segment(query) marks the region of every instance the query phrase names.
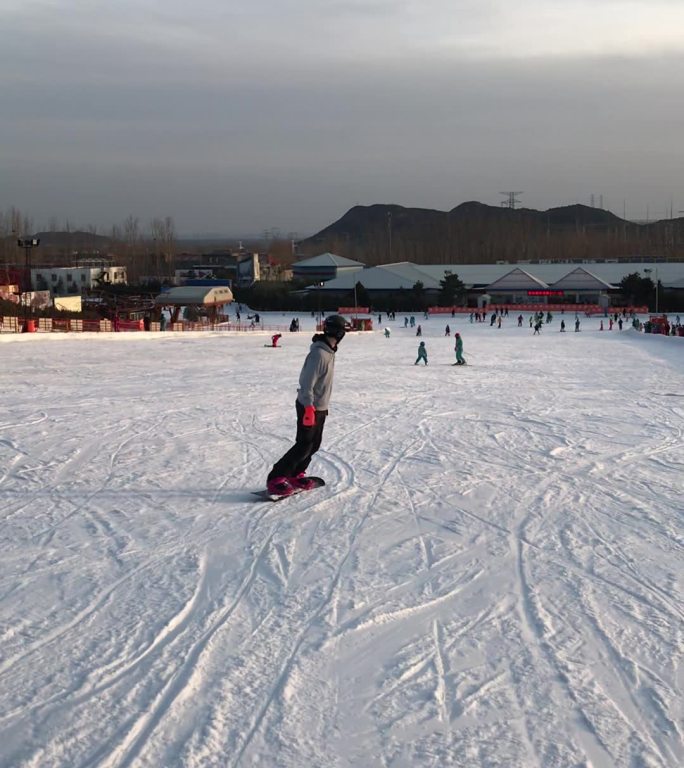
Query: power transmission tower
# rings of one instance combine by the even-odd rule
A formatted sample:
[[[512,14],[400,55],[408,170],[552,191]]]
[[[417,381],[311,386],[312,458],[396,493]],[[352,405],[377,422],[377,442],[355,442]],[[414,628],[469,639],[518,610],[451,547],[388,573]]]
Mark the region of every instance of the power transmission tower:
[[[520,202],[517,198],[517,196],[523,194],[523,191],[505,191],[498,193],[505,196],[507,199],[501,202],[501,207],[506,207],[511,209],[515,209]]]

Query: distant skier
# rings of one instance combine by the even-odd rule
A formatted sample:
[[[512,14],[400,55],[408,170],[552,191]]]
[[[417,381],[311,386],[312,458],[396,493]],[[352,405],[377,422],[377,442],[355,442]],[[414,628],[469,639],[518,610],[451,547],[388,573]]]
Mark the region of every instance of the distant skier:
[[[447,324],[445,330],[445,336],[450,336],[451,334],[451,330],[449,324]]]
[[[463,341],[458,331],[455,335],[455,348],[456,363],[453,365],[464,365],[466,362],[463,356]]]
[[[385,326],[384,333],[385,338],[389,339],[391,334],[390,330],[387,326],[386,328]]]
[[[580,322],[579,317],[576,317],[575,324],[575,332],[579,332],[580,330]]]
[[[560,328],[560,332],[565,332],[565,321],[563,320],[561,320]]]
[[[323,322],[323,332],[313,335],[311,346],[300,373],[298,393],[296,401],[297,426],[295,443],[274,465],[268,475],[267,486],[269,493],[281,496],[290,495],[297,490],[307,490],[315,485],[305,474],[312,457],[319,450],[332,389],[335,357],[338,346],[346,333],[346,321],[341,315],[331,315]]]
[[[272,347],[278,347],[278,342],[282,336],[282,334],[280,333],[276,333],[271,337]]]
[[[421,335],[422,337],[422,328],[420,324],[417,327],[416,332],[416,336],[420,337]]]
[[[417,365],[422,359],[426,365],[428,365],[427,351],[425,346],[425,342],[421,341],[418,348],[418,356],[416,360],[415,365]]]

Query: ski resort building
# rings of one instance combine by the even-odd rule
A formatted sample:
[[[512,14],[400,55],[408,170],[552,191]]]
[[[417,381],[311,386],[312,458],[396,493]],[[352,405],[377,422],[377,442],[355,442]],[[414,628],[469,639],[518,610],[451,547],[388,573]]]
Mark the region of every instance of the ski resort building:
[[[350,271],[320,284],[311,285],[310,289],[317,289],[324,293],[332,292],[348,297],[359,282],[371,296],[400,291],[411,291],[417,284],[421,284],[425,294],[436,299],[441,289],[440,281],[449,273],[457,275],[466,287],[468,303],[472,306],[477,305],[479,299],[486,297],[486,303],[503,304],[534,303],[606,304],[611,294],[619,294],[619,283],[628,275],[635,272],[659,282],[662,289],[675,289],[684,283],[684,262],[644,263],[618,262],[588,262],[581,264],[562,262],[512,265],[508,264],[491,264],[425,265],[408,262],[400,262]]]
[[[366,268],[362,263],[327,252],[293,264],[293,278],[297,280],[304,280],[319,283],[348,276]]]
[[[164,291],[155,298],[155,305],[159,308],[166,308],[171,310],[171,322],[175,323],[179,319],[181,310],[187,307],[194,307],[202,314],[209,318],[210,322],[217,322],[221,308],[233,302],[233,294],[230,288],[226,286],[183,286]]]
[[[42,267],[31,269],[31,288],[38,290],[50,290],[53,295],[79,294],[86,290],[105,285],[127,285],[127,271],[125,266],[99,265],[97,266],[49,267]]]

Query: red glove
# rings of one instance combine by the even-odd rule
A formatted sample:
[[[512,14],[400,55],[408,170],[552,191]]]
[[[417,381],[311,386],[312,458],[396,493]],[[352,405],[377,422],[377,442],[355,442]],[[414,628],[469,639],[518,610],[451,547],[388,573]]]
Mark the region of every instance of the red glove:
[[[306,406],[304,409],[304,413],[302,421],[303,426],[308,427],[312,427],[315,425],[316,415],[316,411],[314,406]]]

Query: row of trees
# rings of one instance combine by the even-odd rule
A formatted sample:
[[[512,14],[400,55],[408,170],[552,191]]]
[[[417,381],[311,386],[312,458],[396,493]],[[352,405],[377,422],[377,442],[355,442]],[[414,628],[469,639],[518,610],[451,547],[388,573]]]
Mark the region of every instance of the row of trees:
[[[75,252],[83,255],[99,253],[104,256],[111,256],[127,269],[129,279],[134,281],[143,275],[169,276],[173,274],[177,249],[177,235],[174,220],[171,216],[153,218],[145,227],[138,217],[129,215],[123,222],[113,225],[107,233],[99,233],[93,225],[77,230],[69,220],[60,225],[54,217],[49,221],[47,229],[41,231],[41,249],[33,253],[36,263],[48,258],[53,263],[71,264]],[[25,256],[17,244],[17,238],[37,233],[34,219],[14,206],[5,211],[0,211],[0,271],[10,265],[22,264]]]

